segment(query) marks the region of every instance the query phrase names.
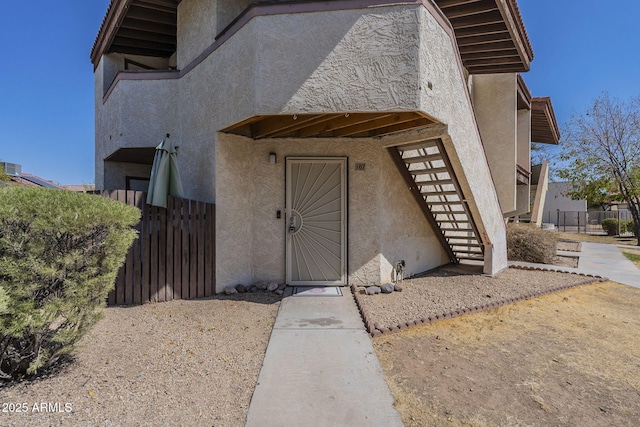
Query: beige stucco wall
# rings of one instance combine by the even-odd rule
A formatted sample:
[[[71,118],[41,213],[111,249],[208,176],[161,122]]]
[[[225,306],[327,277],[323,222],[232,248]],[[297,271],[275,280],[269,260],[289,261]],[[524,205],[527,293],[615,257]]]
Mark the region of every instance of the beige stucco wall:
[[[473,75],[473,91],[472,96],[478,124],[488,162],[491,172],[502,211],[504,214],[516,211],[516,182],[517,142],[517,74],[512,74]]]
[[[378,140],[318,139],[271,139],[256,141],[235,135],[219,134],[216,142],[217,170],[217,217],[218,221],[217,250],[217,290],[236,283],[251,283],[258,280],[285,281],[285,241],[286,237],[285,208],[285,157],[290,156],[335,156],[348,158],[348,183],[347,192],[348,220],[348,268],[349,282],[356,284],[378,284],[392,280],[392,267],[395,262],[405,260],[407,274],[413,274],[433,268],[447,262],[446,255],[435,238],[432,230],[405,186],[389,155]],[[270,152],[277,153],[278,163],[270,165],[268,158]],[[355,170],[355,163],[365,163],[365,171]],[[277,220],[276,213],[280,209],[283,218]]]
[[[284,157],[288,155],[309,156],[347,156],[349,160],[349,276],[354,283],[379,283],[390,279],[392,264],[404,258],[408,273],[415,273],[445,263],[447,259],[379,140],[276,140],[256,141],[217,132],[254,115],[315,112],[392,111],[424,111],[449,126],[450,137],[445,143],[458,171],[474,178],[461,180],[484,235],[490,244],[486,271],[492,274],[507,266],[504,229],[465,86],[465,77],[459,69],[452,39],[422,5],[412,5],[260,17],[254,18],[186,75],[176,80],[120,81],[103,107],[101,93],[96,102],[96,180],[103,171],[100,159],[121,146],[155,146],[165,133],[171,133],[173,141],[180,146],[179,161],[186,197],[217,203],[217,287],[260,279],[284,279],[284,225],[274,217],[279,206],[284,212]],[[214,2],[210,1],[183,0],[179,8],[179,69],[200,53],[215,37]],[[276,151],[281,161],[274,166],[266,162],[268,151]],[[355,161],[368,164],[364,172],[352,170]],[[96,73],[96,87],[102,87],[100,66]]]
[[[182,69],[193,60],[205,49],[215,41],[215,37],[217,33],[217,0],[182,0],[178,6],[177,39],[177,63],[178,69]]]
[[[123,185],[126,175],[137,176],[146,169],[136,164],[125,164],[111,165],[109,169],[110,176],[106,182],[104,159],[120,148],[137,147],[156,147],[169,132],[175,145],[181,146],[176,106],[178,98],[177,80],[121,80],[113,89],[108,99],[104,100],[102,91],[104,74],[109,78],[113,61],[102,59],[95,72],[95,102],[96,150],[95,154],[96,168],[96,189],[113,189],[115,185]]]

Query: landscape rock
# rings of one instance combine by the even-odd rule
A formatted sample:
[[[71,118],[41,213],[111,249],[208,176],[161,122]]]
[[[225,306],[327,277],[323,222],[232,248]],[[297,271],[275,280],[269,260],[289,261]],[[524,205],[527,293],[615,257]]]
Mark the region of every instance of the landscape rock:
[[[394,284],[390,283],[388,283],[381,286],[381,292],[384,293],[390,293],[394,292]]]
[[[371,287],[367,287],[366,291],[368,295],[372,295],[381,293],[381,288],[377,286],[369,286]]]
[[[286,284],[282,283],[283,284],[279,284],[277,289],[280,290],[284,291],[286,288]]]
[[[358,286],[360,287],[356,287],[356,293],[361,294],[366,294],[367,292],[366,288],[362,286]]]
[[[277,289],[273,292],[278,295],[283,295],[284,291],[285,290]]]
[[[278,289],[278,285],[279,286],[277,282],[269,282],[267,285],[267,290],[271,292],[272,292]]]
[[[235,287],[231,286],[229,286],[224,289],[225,296],[226,295],[237,294],[238,292]]]
[[[236,289],[238,293],[243,293],[247,292],[247,290],[246,286],[242,284],[237,284],[235,288]]]
[[[261,282],[257,282],[254,286],[260,290],[264,290],[267,289],[267,283],[260,281]]]
[[[255,286],[251,286],[248,291],[252,293],[258,292],[260,290]]]
[[[403,289],[402,285],[398,284],[395,284],[394,287],[394,291],[398,292],[402,292],[403,290]]]

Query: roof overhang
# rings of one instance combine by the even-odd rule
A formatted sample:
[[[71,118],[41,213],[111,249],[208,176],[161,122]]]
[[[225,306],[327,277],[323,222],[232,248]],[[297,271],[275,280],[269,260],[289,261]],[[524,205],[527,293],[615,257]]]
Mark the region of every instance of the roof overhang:
[[[533,59],[534,55],[516,0],[434,0],[450,22],[454,30],[463,64],[470,74],[504,73],[511,72],[527,72],[530,68],[530,63]]]
[[[537,142],[541,143],[558,145],[561,136],[551,101],[551,97],[537,97],[532,99],[531,106],[531,138],[532,142]]]
[[[177,40],[177,7],[181,0],[111,0],[91,52],[91,61],[96,67],[102,55],[113,52],[145,56],[169,58],[176,52]]]
[[[488,73],[519,72],[528,71],[533,57],[533,51],[524,26],[516,0],[434,0],[454,29],[463,64],[470,74]],[[91,52],[91,60],[95,68],[103,54],[115,52],[119,53],[168,58],[175,53],[177,44],[177,9],[181,0],[111,0]],[[291,4],[290,12],[295,12],[295,4],[304,3],[299,0],[255,1],[248,7]],[[353,2],[361,7],[368,2],[360,1]],[[394,0],[389,0],[388,4],[393,4]],[[330,3],[326,1],[318,3]]]
[[[127,148],[120,148],[105,158],[104,161],[141,164],[148,165],[152,165],[156,150],[156,147],[129,147]]]
[[[345,113],[337,113],[255,116],[221,130],[224,132],[238,134],[256,139],[269,138],[327,138],[348,137],[352,138],[381,136],[435,124],[437,122],[421,112],[377,112],[373,113],[349,112]]]

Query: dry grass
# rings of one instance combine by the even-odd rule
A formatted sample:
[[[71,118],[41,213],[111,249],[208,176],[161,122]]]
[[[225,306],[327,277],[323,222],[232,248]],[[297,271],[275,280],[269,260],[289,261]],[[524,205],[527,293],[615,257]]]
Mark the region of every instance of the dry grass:
[[[560,239],[564,239],[585,242],[599,243],[610,244],[616,244],[635,245],[638,243],[638,239],[635,237],[621,237],[601,235],[592,234],[576,233],[556,233],[556,236]]]
[[[640,269],[640,248],[636,249],[624,248],[626,249],[621,249],[621,251],[625,257],[631,261]]]
[[[406,426],[497,426],[640,426],[640,381],[637,371],[640,360],[640,342],[637,338],[637,331],[640,326],[640,290],[610,282],[589,285],[491,310],[413,328],[374,339],[374,346],[404,422]]]

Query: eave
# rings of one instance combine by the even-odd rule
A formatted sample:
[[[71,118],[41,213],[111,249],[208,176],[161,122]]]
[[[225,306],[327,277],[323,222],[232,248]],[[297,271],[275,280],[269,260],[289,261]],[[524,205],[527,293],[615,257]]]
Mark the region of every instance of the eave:
[[[455,32],[457,43],[464,66],[470,74],[490,73],[523,72],[528,71],[533,57],[533,53],[516,0],[433,0],[450,22]],[[176,51],[177,17],[177,10],[180,0],[111,0],[104,19],[91,51],[91,60],[95,68],[103,54],[114,52],[147,56],[168,58]],[[292,14],[297,9],[308,9],[307,5],[311,3],[329,3],[328,1],[318,2],[282,0],[278,1],[255,1],[248,7],[289,4]],[[368,2],[358,1],[359,8]],[[370,2],[377,5],[381,2]]]
[[[91,51],[91,60],[95,68],[103,54],[114,52],[136,55],[168,58],[175,53],[177,45],[177,7],[181,0],[111,0],[97,36]]]
[[[531,106],[531,138],[532,142],[537,142],[541,143],[558,145],[561,136],[551,101],[551,97],[537,97],[532,99]]]
[[[530,69],[530,63],[534,58],[533,50],[524,25],[516,0],[434,0],[438,6],[450,21],[455,33],[462,61],[469,74],[525,72]]]

